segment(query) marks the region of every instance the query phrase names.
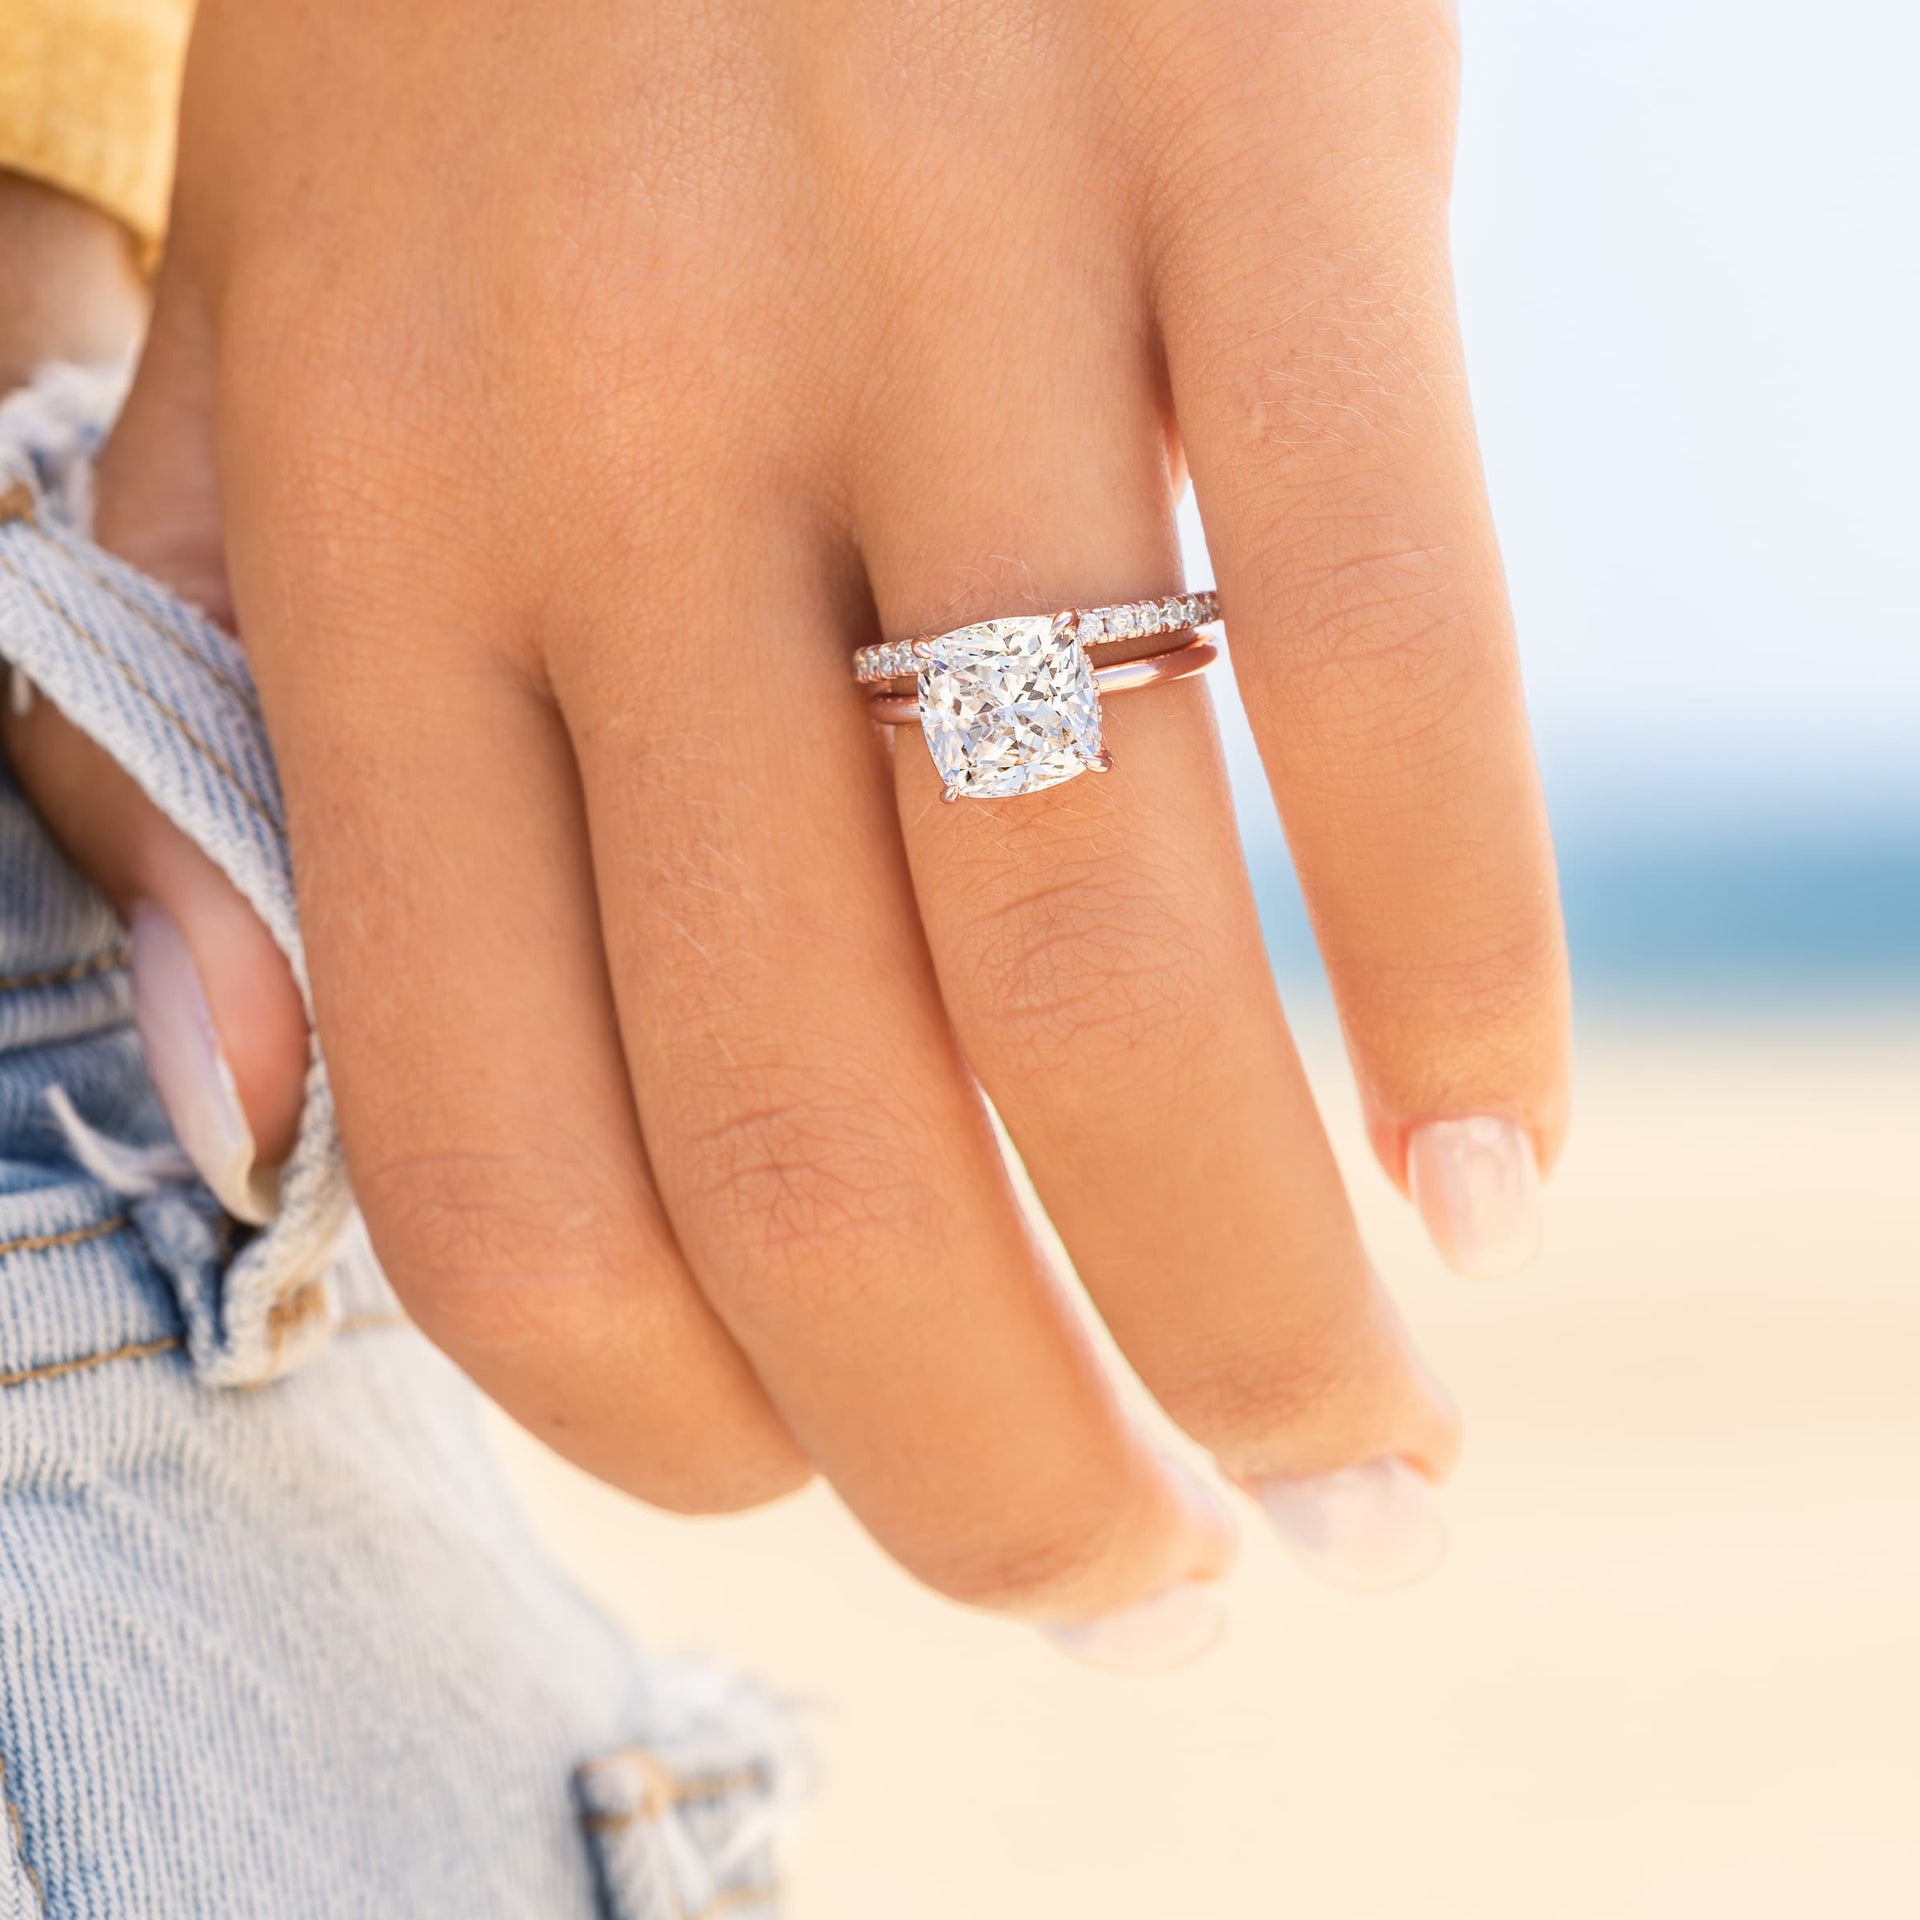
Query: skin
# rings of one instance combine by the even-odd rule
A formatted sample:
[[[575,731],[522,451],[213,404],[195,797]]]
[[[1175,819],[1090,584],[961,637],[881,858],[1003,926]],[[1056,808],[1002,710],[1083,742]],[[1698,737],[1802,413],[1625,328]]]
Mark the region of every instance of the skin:
[[[206,1],[189,66],[175,224],[139,380],[101,477],[101,537],[238,623],[282,767],[320,1026],[372,1239],[415,1318],[511,1413],[590,1471],[688,1512],[752,1505],[821,1472],[904,1567],[958,1600],[1045,1621],[1089,1618],[1227,1565],[1230,1527],[1142,1439],[1021,1215],[980,1094],[1002,1115],[1099,1314],[1162,1407],[1236,1479],[1315,1474],[1391,1453],[1443,1476],[1458,1429],[1369,1268],[1263,954],[1206,688],[1191,681],[1110,704],[1114,772],[1011,802],[946,807],[916,734],[888,742],[865,719],[845,657],[868,640],[1177,587],[1174,503],[1188,467],[1207,521],[1241,686],[1316,922],[1382,1165],[1403,1185],[1408,1132],[1431,1118],[1511,1116],[1550,1166],[1566,1124],[1567,989],[1551,857],[1461,368],[1445,241],[1456,60],[1450,17],[1422,0],[725,1],[657,10],[585,0],[554,20],[509,0]],[[116,899],[220,895],[174,836],[44,707],[8,733],[23,779]],[[268,1157],[289,1138],[304,1039],[284,969],[245,914],[206,932],[189,929],[243,1099]]]

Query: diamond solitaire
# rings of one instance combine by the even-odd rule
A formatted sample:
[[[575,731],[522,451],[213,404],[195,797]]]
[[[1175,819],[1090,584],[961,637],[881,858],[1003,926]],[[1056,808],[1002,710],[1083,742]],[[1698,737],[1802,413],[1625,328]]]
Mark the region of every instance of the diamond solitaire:
[[[1104,773],[1113,763],[1102,741],[1101,694],[1178,678],[1204,670],[1218,655],[1212,643],[1196,638],[1098,670],[1089,661],[1087,646],[1190,631],[1219,617],[1215,596],[1202,594],[1107,608],[989,619],[925,639],[863,648],[854,658],[856,677],[868,684],[916,677],[916,695],[879,693],[870,702],[876,719],[898,725],[918,718],[948,801],[1035,793],[1091,770]]]
[[[1000,796],[1037,791],[1109,764],[1102,750],[1100,702],[1087,656],[1068,622],[1039,616],[995,619],[962,628],[929,642],[918,662],[918,709],[923,731],[948,798]]]

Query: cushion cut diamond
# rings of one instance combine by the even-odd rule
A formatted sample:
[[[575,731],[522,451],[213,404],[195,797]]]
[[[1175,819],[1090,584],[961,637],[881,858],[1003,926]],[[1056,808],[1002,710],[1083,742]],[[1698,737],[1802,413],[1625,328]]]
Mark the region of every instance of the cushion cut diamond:
[[[1101,760],[1101,706],[1087,656],[1071,628],[1056,632],[1053,620],[1045,615],[988,620],[947,634],[932,643],[917,673],[919,712],[927,743],[950,798],[1001,796],[1036,791],[1072,778]]]

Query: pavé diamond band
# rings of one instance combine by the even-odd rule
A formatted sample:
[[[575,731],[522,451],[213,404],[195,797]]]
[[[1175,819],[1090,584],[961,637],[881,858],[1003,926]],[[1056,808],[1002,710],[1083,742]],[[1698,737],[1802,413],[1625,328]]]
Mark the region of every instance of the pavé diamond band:
[[[1103,645],[1211,624],[1220,618],[1218,595],[1210,591],[1089,609],[1078,609],[1045,617],[1057,631],[1066,622],[1081,645]],[[867,684],[916,675],[920,664],[915,652],[975,631],[969,626],[945,634],[861,648],[852,656],[856,678]]]
[[[1093,609],[985,620],[935,636],[861,650],[854,658],[855,675],[867,685],[915,675],[915,693],[880,693],[869,701],[875,718],[894,725],[918,719],[948,801],[1036,792],[1089,771],[1104,772],[1114,764],[1102,740],[1101,695],[1201,672],[1218,657],[1214,643],[1195,637],[1125,662],[1095,669],[1088,646],[1191,631],[1220,617],[1216,596],[1206,593]]]

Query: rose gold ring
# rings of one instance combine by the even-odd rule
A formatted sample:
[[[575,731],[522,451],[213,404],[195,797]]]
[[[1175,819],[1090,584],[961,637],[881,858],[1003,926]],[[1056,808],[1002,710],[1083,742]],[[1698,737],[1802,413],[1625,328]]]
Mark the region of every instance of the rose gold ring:
[[[943,799],[996,798],[1038,791],[1089,771],[1104,774],[1114,762],[1103,741],[1102,696],[1196,675],[1219,658],[1216,644],[1192,635],[1195,627],[1218,619],[1218,599],[1209,593],[1104,608],[991,619],[927,638],[862,649],[854,658],[855,675],[867,685],[914,675],[914,692],[878,692],[867,701],[874,720],[894,726],[918,721],[943,783]],[[1173,645],[1120,663],[1094,668],[1088,646],[1164,633],[1184,636]]]

